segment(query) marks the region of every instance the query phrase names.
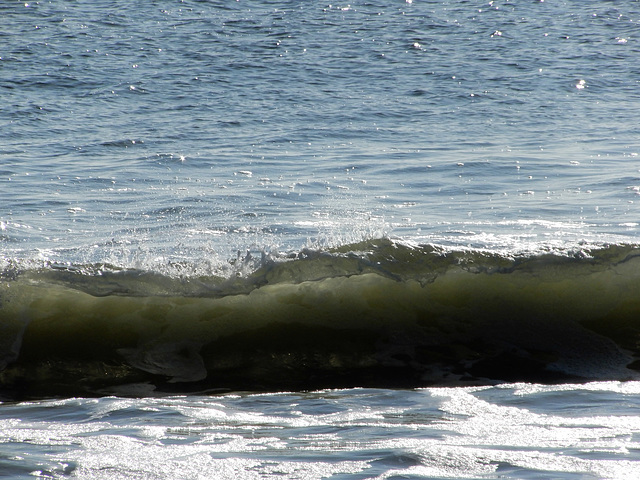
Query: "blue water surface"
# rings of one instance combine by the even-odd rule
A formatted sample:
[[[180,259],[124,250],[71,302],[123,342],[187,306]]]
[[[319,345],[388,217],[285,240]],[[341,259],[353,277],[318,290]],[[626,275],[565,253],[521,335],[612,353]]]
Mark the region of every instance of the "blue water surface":
[[[0,131],[0,194],[3,249],[14,256],[45,257],[61,261],[137,262],[133,250],[150,257],[203,259],[218,255],[225,260],[242,248],[295,250],[314,242],[339,243],[387,234],[420,241],[513,249],[524,244],[636,241],[638,230],[640,92],[637,33],[640,3],[564,2],[356,2],[341,4],[249,1],[227,2],[164,1],[152,3],[80,2],[13,2],[3,6],[0,94],[3,107]]]

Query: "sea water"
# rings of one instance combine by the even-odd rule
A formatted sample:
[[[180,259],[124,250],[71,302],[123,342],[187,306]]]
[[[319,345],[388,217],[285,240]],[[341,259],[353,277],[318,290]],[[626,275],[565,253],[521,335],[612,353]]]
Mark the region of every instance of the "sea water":
[[[74,2],[3,2],[0,9],[0,400],[0,476],[11,478],[637,478],[640,473],[638,406],[640,358],[640,157],[640,2],[555,1],[355,1],[339,3],[252,0],[131,2],[82,0]]]

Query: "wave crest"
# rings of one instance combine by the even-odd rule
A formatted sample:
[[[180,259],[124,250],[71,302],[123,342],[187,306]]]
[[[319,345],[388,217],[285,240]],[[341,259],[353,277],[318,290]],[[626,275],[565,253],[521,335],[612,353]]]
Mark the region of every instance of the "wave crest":
[[[500,381],[554,381],[637,378],[640,352],[640,248],[628,244],[527,256],[507,256],[489,252],[453,250],[431,245],[410,245],[381,238],[327,250],[304,250],[292,256],[262,255],[259,260],[239,256],[237,261],[253,267],[230,278],[212,276],[174,277],[151,272],[110,268],[104,265],[78,266],[52,266],[35,269],[5,268],[0,281],[0,369],[0,384],[7,397],[61,394],[99,394],[144,383],[160,391],[205,390],[223,388],[250,390],[360,386],[413,386],[490,383]]]

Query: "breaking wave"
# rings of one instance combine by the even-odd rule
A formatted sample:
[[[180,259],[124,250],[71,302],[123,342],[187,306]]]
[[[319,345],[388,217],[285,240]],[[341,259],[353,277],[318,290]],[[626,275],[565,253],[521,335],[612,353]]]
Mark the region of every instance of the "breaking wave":
[[[505,381],[557,382],[611,379],[623,380],[640,378],[640,247],[632,245],[612,245],[560,253],[515,256],[477,251],[447,250],[433,245],[410,245],[380,238],[327,250],[304,250],[292,256],[261,258],[256,268],[243,273],[240,267],[232,278],[209,276],[169,276],[157,273],[94,265],[29,268],[7,265],[0,274],[0,395],[8,399],[50,396],[194,392],[225,390],[282,390],[356,386],[413,387],[436,385],[487,384]],[[238,258],[238,266],[249,260]]]

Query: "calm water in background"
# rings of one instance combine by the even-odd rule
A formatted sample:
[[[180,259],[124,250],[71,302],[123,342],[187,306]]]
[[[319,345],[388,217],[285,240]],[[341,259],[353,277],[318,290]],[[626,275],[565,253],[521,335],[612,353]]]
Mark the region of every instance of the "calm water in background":
[[[576,250],[586,244],[638,243],[640,187],[640,2],[553,1],[439,2],[419,1],[329,3],[243,1],[231,2],[5,2],[0,5],[0,266],[105,263],[178,275],[225,273],[238,251],[296,252],[307,246],[332,246],[387,235],[411,242],[492,249],[503,253]],[[401,475],[418,478],[638,478],[637,383],[555,387],[517,386],[410,391],[356,390],[215,397],[73,399],[0,405],[0,474],[13,478],[77,476],[81,478],[209,478],[213,467],[223,478],[391,478]]]
[[[588,240],[635,241],[637,230],[639,127],[638,2],[618,4],[595,2],[416,2],[332,4],[289,2],[165,2],[151,6],[103,2],[3,4],[2,9],[2,219],[3,250],[15,256],[56,260],[132,262],[131,252],[142,250],[145,263],[169,257],[226,261],[231,253],[249,246],[295,250],[318,238],[333,243],[384,233],[439,243],[519,248],[525,243]]]

